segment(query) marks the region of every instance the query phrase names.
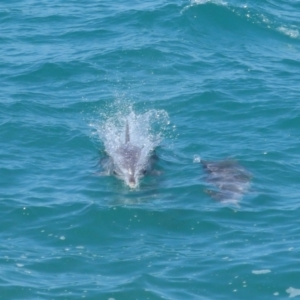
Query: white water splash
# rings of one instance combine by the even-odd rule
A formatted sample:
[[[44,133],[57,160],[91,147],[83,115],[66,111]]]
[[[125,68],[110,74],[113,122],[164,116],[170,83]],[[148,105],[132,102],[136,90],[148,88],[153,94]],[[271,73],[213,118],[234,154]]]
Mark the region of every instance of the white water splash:
[[[212,3],[217,5],[226,6],[227,6],[227,2],[220,0],[190,0],[190,4],[189,4],[182,9],[181,12],[182,13],[183,13],[190,8],[194,6],[203,5],[207,3]]]
[[[297,29],[288,28],[285,26],[281,26],[277,28],[278,31],[292,38],[298,38],[299,36],[299,30]]]
[[[227,5],[227,2],[220,0],[192,0],[190,1],[191,5],[200,5],[208,3],[211,3],[219,5]]]
[[[170,122],[168,115],[164,110],[157,110],[153,109],[142,113],[138,113],[134,111],[131,105],[119,105],[117,112],[106,115],[102,112],[103,119],[99,124],[93,125],[96,129],[100,138],[103,142],[108,159],[104,160],[103,167],[106,175],[115,175],[123,180],[125,184],[133,188],[138,187],[140,178],[151,168],[151,157],[155,149],[162,141],[164,132]],[[127,123],[130,138],[128,143],[126,143],[126,129]]]
[[[265,270],[253,270],[252,273],[256,275],[266,274],[271,272],[271,270],[267,269],[263,269]]]
[[[297,297],[295,296],[300,296],[300,289],[296,289],[296,288],[291,287],[286,290],[286,291],[289,295],[290,298]]]
[[[201,157],[198,155],[194,155],[193,158],[193,163],[200,163],[201,161]]]

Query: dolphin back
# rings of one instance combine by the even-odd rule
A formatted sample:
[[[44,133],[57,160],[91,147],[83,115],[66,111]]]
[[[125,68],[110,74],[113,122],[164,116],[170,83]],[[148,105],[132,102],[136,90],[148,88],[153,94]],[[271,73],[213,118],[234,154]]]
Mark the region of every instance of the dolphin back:
[[[206,181],[212,185],[216,190],[206,190],[206,193],[213,197],[215,199],[219,201],[230,203],[237,203],[241,199],[244,194],[248,192],[250,186],[251,174],[236,161],[226,159],[228,160],[216,161],[205,161],[201,160],[201,164],[206,172]]]
[[[129,127],[128,120],[126,122],[125,140],[125,143],[129,143],[130,141]]]

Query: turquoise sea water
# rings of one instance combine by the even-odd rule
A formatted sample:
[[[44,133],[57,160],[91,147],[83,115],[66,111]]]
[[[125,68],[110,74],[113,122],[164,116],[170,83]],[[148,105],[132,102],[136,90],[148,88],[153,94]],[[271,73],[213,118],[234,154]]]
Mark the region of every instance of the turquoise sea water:
[[[189,1],[58,1],[19,0],[0,3],[0,72],[1,76],[0,111],[0,238],[0,299],[63,299],[138,300],[225,299],[283,299],[300,296],[300,231],[299,226],[300,204],[300,143],[299,139],[300,117],[299,93],[300,89],[300,3],[294,0],[216,1],[195,0]],[[112,176],[101,176],[101,160],[106,150],[98,128],[109,118],[124,114],[129,107],[139,116],[154,111],[164,112],[164,126],[154,126],[153,132],[163,138],[156,150],[159,159],[154,166],[161,174],[143,178],[137,190],[131,190],[120,180]],[[237,206],[226,205],[216,201],[204,191],[208,187],[203,170],[195,157],[211,160],[235,159],[252,174],[251,187]]]

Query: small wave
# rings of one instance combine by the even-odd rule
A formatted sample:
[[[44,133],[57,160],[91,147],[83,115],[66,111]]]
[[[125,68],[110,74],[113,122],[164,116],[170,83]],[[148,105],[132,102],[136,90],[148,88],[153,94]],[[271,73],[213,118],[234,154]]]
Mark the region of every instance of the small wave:
[[[220,5],[224,6],[227,5],[227,2],[220,0],[190,0],[190,4],[189,4],[182,9],[181,13],[183,13],[183,12],[191,7],[195,6],[202,5],[209,3],[214,3],[212,4]]]
[[[290,23],[293,17],[289,17],[289,18],[278,15],[276,11],[270,10],[263,6],[264,5],[259,6],[243,4],[237,5],[230,2],[226,2],[222,0],[190,0],[189,4],[183,8],[182,13],[187,10],[193,7],[198,6],[205,6],[213,3],[215,10],[219,6],[220,11],[218,12],[223,14],[213,21],[213,23],[228,24],[237,24],[232,27],[243,28],[247,23],[256,26],[254,27],[262,28],[270,32],[270,33],[275,32],[283,34],[291,38],[296,39],[300,37],[300,32],[297,27],[294,23]],[[210,15],[215,12],[212,12],[212,6],[209,11],[202,10],[201,13],[205,16],[210,18]],[[265,34],[260,31],[256,33]]]
[[[190,5],[200,5],[208,3],[212,3],[218,5],[227,5],[227,2],[220,0],[191,0]]]
[[[288,28],[285,26],[281,26],[277,28],[277,30],[285,35],[286,35],[292,38],[298,38],[299,36],[299,30],[295,29]]]

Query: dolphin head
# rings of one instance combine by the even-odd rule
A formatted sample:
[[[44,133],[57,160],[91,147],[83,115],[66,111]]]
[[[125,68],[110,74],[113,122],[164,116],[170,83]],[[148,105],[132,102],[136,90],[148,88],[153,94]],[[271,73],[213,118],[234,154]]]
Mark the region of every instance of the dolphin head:
[[[130,175],[128,179],[128,184],[130,188],[136,188],[137,186],[137,181],[134,175]]]
[[[140,176],[140,170],[139,165],[141,153],[141,148],[140,148],[129,143],[126,143],[119,148],[114,159],[114,163],[113,174],[124,180],[127,185],[131,188],[136,188],[138,184],[138,180]]]
[[[136,188],[138,184],[138,178],[132,168],[127,168],[121,167],[117,165],[114,165],[112,173],[117,177],[124,180],[127,185],[131,188]]]
[[[138,184],[138,172],[136,172],[136,165],[131,163],[127,164],[123,164],[123,178],[127,185],[131,188],[136,188]]]
[[[130,129],[128,119],[125,126],[125,138],[123,142],[122,139],[115,139],[108,143],[106,148],[106,152],[108,156],[107,161],[103,160],[103,165],[106,170],[108,175],[114,175],[120,179],[123,180],[126,185],[133,189],[138,187],[140,178],[141,178],[146,174],[151,171],[151,167],[155,159],[151,148],[150,150],[151,142],[146,148],[144,143],[141,145],[138,143],[139,139],[132,139],[130,133]]]

